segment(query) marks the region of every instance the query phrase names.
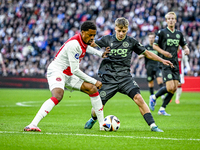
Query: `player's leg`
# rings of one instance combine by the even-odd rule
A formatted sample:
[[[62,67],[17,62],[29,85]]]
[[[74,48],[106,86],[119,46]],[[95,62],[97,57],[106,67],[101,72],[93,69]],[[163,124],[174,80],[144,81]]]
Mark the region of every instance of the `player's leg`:
[[[157,93],[151,96],[150,97],[149,102],[149,106],[152,111],[154,111],[155,107],[156,99],[161,96],[168,92],[166,86],[161,87],[157,92],[155,92]],[[165,69],[167,70],[163,70],[162,74],[164,79],[166,79],[168,74],[172,73],[171,72],[171,70],[169,69]],[[157,76],[161,76],[162,75],[156,74]]]
[[[149,81],[148,84],[150,95],[153,95],[154,93],[154,81],[152,80],[153,81]]]
[[[155,122],[148,106],[142,97],[140,93],[139,88],[135,88],[131,90],[128,95],[131,99],[133,99],[136,104],[138,105],[140,112],[149,126],[150,126],[151,130],[151,131],[160,132],[164,132],[160,129],[159,129],[155,123]]]
[[[53,73],[52,72],[50,76],[47,76],[48,81],[49,85],[49,88],[52,94],[52,97],[45,101],[41,107],[32,121],[29,125],[24,128],[24,131],[42,131],[37,127],[39,122],[52,110],[54,106],[55,106],[62,100],[64,92],[65,78],[63,74],[58,72],[54,73],[56,74]]]
[[[168,92],[165,98],[163,103],[158,112],[159,115],[170,116],[170,114],[166,113],[166,112],[165,110],[167,106],[172,98],[177,88],[179,81],[177,80],[170,80],[166,82],[166,85]]]
[[[150,94],[151,95],[155,94],[154,93],[154,78],[155,70],[154,72],[152,67],[148,67],[147,70],[147,80]]]
[[[158,76],[158,77],[156,78],[157,82],[158,85],[160,90],[163,86],[163,81],[162,76]],[[162,95],[161,96],[162,100],[164,100],[165,96],[164,94]]]
[[[180,99],[182,92],[182,84],[179,83],[178,87],[176,91],[176,96],[175,103],[178,104],[180,103]]]
[[[182,92],[182,83],[183,85],[185,81],[184,80],[184,74],[180,74],[180,84],[179,82],[178,87],[176,91],[176,96],[175,103],[178,104],[180,103],[180,99]]]
[[[101,99],[98,91],[96,86],[92,84],[87,82],[83,82],[83,84],[81,86],[80,90],[85,93],[89,95],[91,100],[92,105],[92,109],[93,108],[99,122],[100,128],[101,131],[103,123],[104,118],[103,111],[103,107]]]
[[[163,132],[163,131],[159,129],[156,125],[152,115],[148,106],[142,97],[140,93],[139,87],[137,83],[135,82],[133,78],[129,77],[126,78],[125,77],[119,85],[118,84],[119,88],[119,92],[127,95],[138,105],[140,112],[149,126],[150,126],[151,130],[152,131],[159,132]]]
[[[114,84],[105,83],[99,91],[103,106],[104,108],[104,106],[108,100],[116,94],[117,90],[117,86],[118,85]],[[98,117],[97,116],[95,111],[94,108],[92,108],[91,113],[91,117],[86,123],[84,127],[84,129],[91,129],[96,122]]]

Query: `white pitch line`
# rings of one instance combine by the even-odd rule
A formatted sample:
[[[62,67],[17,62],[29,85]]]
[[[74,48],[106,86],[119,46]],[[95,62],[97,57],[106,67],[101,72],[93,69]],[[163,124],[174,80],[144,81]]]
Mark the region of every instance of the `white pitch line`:
[[[89,134],[81,134],[65,133],[50,133],[46,132],[48,133],[36,132],[22,132],[6,131],[0,131],[0,134],[31,134],[46,135],[59,135],[74,136],[78,136],[93,137],[99,137],[114,138],[123,138],[138,139],[150,139],[161,140],[165,140],[180,141],[180,140],[183,141],[200,141],[200,139],[195,139],[189,138],[191,139],[176,138],[172,138],[156,137],[144,137],[128,136],[121,136],[109,135],[105,135]]]

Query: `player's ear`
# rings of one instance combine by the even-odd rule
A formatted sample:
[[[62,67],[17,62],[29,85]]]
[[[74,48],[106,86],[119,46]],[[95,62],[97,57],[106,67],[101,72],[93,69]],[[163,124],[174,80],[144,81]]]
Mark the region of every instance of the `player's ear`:
[[[81,35],[82,35],[86,32],[84,30],[81,30]]]

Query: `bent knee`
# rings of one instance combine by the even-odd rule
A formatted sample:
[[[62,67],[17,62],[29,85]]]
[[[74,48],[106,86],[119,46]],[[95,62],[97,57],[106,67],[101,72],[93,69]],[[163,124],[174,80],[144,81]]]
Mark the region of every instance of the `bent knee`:
[[[136,94],[134,97],[134,99],[135,103],[140,104],[146,103],[144,101],[144,100],[140,94]]]
[[[85,93],[90,94],[88,95],[93,94],[97,92],[98,92],[97,87],[94,85],[93,84],[84,82],[82,86],[81,87],[81,91],[83,91]]]

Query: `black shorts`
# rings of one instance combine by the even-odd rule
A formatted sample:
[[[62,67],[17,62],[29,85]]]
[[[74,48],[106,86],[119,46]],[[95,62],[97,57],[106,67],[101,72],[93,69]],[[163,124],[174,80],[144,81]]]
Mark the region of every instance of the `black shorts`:
[[[178,80],[180,83],[180,76],[179,69],[172,68],[168,67],[164,68],[162,70],[163,77],[163,81],[166,82],[172,80]]]
[[[149,66],[147,69],[147,81],[149,82],[154,80],[155,78],[162,77],[162,72],[160,68],[159,67]]]
[[[139,93],[140,93],[138,84],[135,81],[131,76],[131,75],[127,77],[118,77],[117,79],[112,77],[112,76],[103,75],[103,77],[101,77],[103,85],[99,91],[100,95],[103,105],[105,105],[107,101],[111,98],[118,92],[122,93],[123,94],[128,95],[129,97],[133,96],[133,94],[131,94],[131,96],[128,94],[131,92],[133,93],[134,89],[136,90],[136,94]]]

